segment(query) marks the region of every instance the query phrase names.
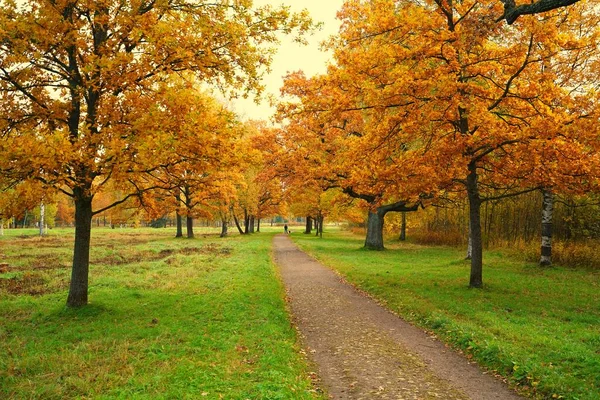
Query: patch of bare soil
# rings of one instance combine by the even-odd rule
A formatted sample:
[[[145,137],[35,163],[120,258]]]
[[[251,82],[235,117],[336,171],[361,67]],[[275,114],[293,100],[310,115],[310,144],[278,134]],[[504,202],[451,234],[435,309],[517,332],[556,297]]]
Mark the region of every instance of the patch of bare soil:
[[[0,292],[4,292],[13,295],[24,295],[37,296],[58,291],[64,289],[67,285],[66,281],[62,280],[50,285],[47,280],[42,274],[26,272],[20,276],[16,276],[8,278],[4,278],[0,277]]]
[[[435,339],[399,318],[347,284],[337,275],[298,249],[286,235],[277,235],[274,240],[274,254],[285,285],[293,320],[299,332],[306,352],[318,371],[318,379],[332,399],[446,399],[515,400],[520,398],[501,382],[486,374],[463,356],[454,352]]]
[[[231,248],[222,246],[215,244],[208,244],[201,247],[188,247],[177,249],[164,249],[158,252],[148,250],[131,253],[124,255],[117,253],[112,254],[108,256],[92,260],[92,264],[117,265],[124,265],[142,261],[155,261],[165,259],[177,254],[188,255],[202,254],[220,256],[227,256],[231,254]]]
[[[68,268],[68,263],[59,256],[57,255],[51,254],[31,255],[25,254],[18,256],[22,258],[33,258],[25,265],[14,265],[4,262],[0,264],[0,274],[17,271],[44,270],[51,270]]]

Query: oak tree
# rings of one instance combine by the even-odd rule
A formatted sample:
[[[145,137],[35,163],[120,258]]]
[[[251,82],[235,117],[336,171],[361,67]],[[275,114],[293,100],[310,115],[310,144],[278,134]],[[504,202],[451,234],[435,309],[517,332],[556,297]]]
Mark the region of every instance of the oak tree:
[[[150,109],[155,85],[168,73],[192,72],[199,81],[230,88],[241,93],[260,91],[260,77],[270,62],[270,46],[277,43],[277,32],[291,33],[296,28],[301,32],[311,27],[306,14],[291,14],[287,8],[254,8],[251,1],[134,0],[130,2],[78,0],[31,0],[23,4],[7,1],[0,2],[0,100],[0,130],[3,140],[12,140],[19,154],[0,154],[0,170],[17,180],[33,177],[73,198],[75,205],[75,242],[71,280],[67,305],[74,307],[85,305],[88,301],[89,252],[92,216],[105,210],[92,209],[93,196],[109,181],[118,181],[125,196],[107,207],[119,204],[136,195],[145,188],[128,185],[130,176],[139,176],[172,161],[160,148],[169,140],[163,133],[138,129],[138,117]]]

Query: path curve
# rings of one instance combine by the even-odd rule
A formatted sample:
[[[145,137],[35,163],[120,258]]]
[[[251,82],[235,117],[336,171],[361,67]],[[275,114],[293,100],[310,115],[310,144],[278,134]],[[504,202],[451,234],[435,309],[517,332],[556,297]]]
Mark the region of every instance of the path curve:
[[[303,252],[285,235],[277,235],[274,239],[274,257],[285,285],[293,320],[299,330],[304,348],[318,369],[318,375],[327,392],[335,399],[440,399],[514,400],[522,399],[495,378],[482,372],[478,367],[425,333],[402,320],[353,288],[333,272]]]

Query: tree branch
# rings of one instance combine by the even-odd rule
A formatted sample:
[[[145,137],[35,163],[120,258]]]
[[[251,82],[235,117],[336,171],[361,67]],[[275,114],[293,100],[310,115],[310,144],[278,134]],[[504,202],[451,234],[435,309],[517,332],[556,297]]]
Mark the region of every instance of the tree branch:
[[[515,0],[500,0],[504,5],[504,14],[495,21],[499,22],[502,20],[506,20],[507,24],[512,25],[520,15],[529,15],[541,13],[568,6],[576,3],[581,0],[538,0],[528,4],[516,5]]]

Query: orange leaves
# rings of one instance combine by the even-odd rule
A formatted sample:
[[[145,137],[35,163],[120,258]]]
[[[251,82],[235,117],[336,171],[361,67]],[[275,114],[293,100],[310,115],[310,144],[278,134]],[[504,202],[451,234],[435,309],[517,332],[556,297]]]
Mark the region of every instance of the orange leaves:
[[[590,155],[600,148],[597,126],[585,122],[598,120],[595,103],[598,69],[597,56],[600,13],[578,5],[519,21],[513,27],[494,22],[503,10],[500,2],[490,0],[457,2],[431,1],[426,5],[381,0],[367,1],[347,1],[339,14],[342,24],[339,37],[327,45],[334,53],[336,63],[328,68],[328,75],[306,78],[301,72],[289,75],[282,93],[290,97],[279,108],[281,120],[289,122],[284,129],[285,145],[302,175],[332,187],[339,186],[380,198],[416,198],[422,193],[429,197],[446,190],[460,190],[469,164],[477,166],[483,191],[572,182],[563,185],[564,191],[574,184],[584,187],[592,180],[596,162]],[[574,126],[586,126],[584,136]],[[567,162],[569,167],[557,168]]]
[[[0,103],[6,116],[0,128],[24,137],[37,130],[67,132],[69,155],[60,161],[69,167],[58,173],[67,174],[85,170],[84,176],[78,176],[71,184],[78,185],[112,174],[122,180],[128,172],[152,169],[165,160],[161,148],[172,150],[174,146],[167,133],[169,122],[167,118],[162,119],[163,126],[149,122],[158,111],[155,91],[168,74],[189,72],[196,80],[236,91],[260,91],[259,77],[270,62],[268,47],[277,42],[275,33],[281,31],[302,33],[311,28],[312,23],[306,14],[292,14],[285,8],[251,9],[251,2],[218,1],[206,4],[184,1],[170,2],[162,1],[154,2],[80,1],[75,8],[68,1],[48,2],[34,0],[25,7],[6,4],[0,12],[0,39],[4,45],[0,52]],[[202,131],[216,130],[220,120],[198,107],[195,124],[203,123]],[[31,151],[27,158],[41,158],[47,155]],[[218,134],[209,147],[218,152]],[[182,107],[172,102],[169,107]],[[173,120],[181,113],[174,111]],[[59,146],[51,146],[58,153]],[[198,142],[206,143],[207,137]]]

